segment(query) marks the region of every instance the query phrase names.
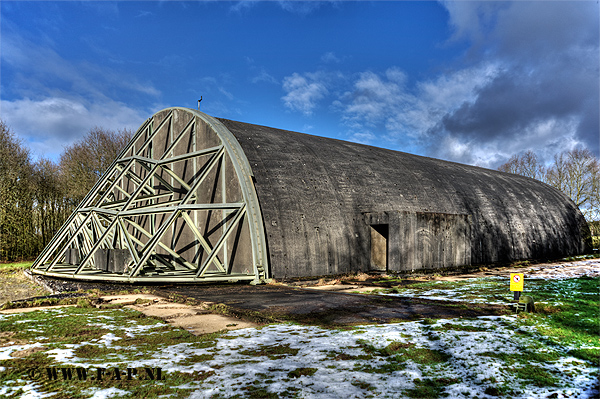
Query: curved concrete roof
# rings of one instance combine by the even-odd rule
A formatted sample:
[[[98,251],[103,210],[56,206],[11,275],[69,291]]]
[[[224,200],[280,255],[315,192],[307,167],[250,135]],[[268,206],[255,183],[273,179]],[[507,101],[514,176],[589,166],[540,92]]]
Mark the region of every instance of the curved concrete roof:
[[[586,224],[581,212],[567,196],[550,186],[526,177],[358,144],[228,120],[219,119],[238,140],[252,168],[265,226],[272,274],[274,278],[343,273],[369,269],[370,255],[368,218],[385,217],[389,220],[412,214],[450,215],[464,215],[470,226],[470,264],[506,262],[524,259],[547,259],[583,253]],[[414,267],[404,264],[398,269],[410,269]]]
[[[170,108],[157,112],[140,127],[132,140],[32,265],[33,273],[69,278],[137,282],[262,281],[266,279],[317,276],[375,270],[399,271],[442,268],[528,259],[546,259],[584,253],[587,225],[581,213],[568,197],[546,184],[524,177],[374,147],[211,117],[193,109]]]

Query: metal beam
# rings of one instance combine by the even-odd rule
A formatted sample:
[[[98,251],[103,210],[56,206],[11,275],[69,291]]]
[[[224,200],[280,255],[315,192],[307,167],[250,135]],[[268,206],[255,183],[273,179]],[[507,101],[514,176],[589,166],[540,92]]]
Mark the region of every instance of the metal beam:
[[[188,268],[196,270],[198,266],[189,262],[182,257],[169,247],[163,243],[159,241],[157,246],[159,246],[168,252],[173,256],[182,260],[182,263],[186,265]],[[150,238],[152,235],[136,223],[128,219],[124,219],[140,232]],[[130,237],[139,243],[143,247],[146,245],[134,237]],[[138,259],[139,262],[139,256]],[[218,264],[218,259],[217,262]]]
[[[222,124],[201,113],[175,108],[151,117],[139,128],[134,137],[76,210],[36,261],[32,271],[39,274],[68,276],[72,278],[93,279],[103,276],[106,280],[135,281],[166,281],[164,277],[156,277],[154,269],[171,279],[190,281],[258,280],[262,275],[258,271],[264,263],[255,264],[265,251],[256,249],[256,245],[264,241],[264,237],[254,237],[257,217],[256,209],[257,199],[250,179],[251,171],[232,134],[222,130]],[[242,225],[250,230],[254,273],[231,273],[227,243],[233,232],[238,230],[245,216],[249,222]],[[109,273],[88,267],[93,261],[93,257],[100,247],[129,249],[134,265],[124,274]],[[220,179],[221,197],[217,203],[214,196],[208,203],[197,203],[199,190],[212,190],[216,179]],[[72,245],[80,247],[80,260],[78,266],[66,265],[61,261],[63,253]],[[208,223],[218,223],[210,232],[202,232],[193,221],[204,214]],[[238,181],[229,183],[224,180],[230,172],[224,168],[231,160]],[[183,173],[179,172],[181,163],[191,161],[192,178],[185,177],[189,168],[185,167]],[[202,130],[207,132],[209,139],[197,139],[197,123],[202,123]],[[240,202],[226,202],[230,183],[239,193],[230,198]],[[172,240],[167,244],[165,237],[169,229],[175,229]],[[163,146],[157,140],[167,140],[168,144],[162,152],[155,151]],[[218,239],[214,246],[209,242],[213,233]],[[203,142],[210,142],[212,147],[200,148]],[[213,173],[216,165],[221,165],[220,174]],[[189,237],[190,243],[180,242],[181,237]],[[155,181],[160,184],[160,191],[153,186]],[[191,260],[196,259],[201,253],[204,261]],[[182,122],[186,125],[173,131]],[[179,217],[183,223],[180,231]],[[216,232],[223,232],[219,238]],[[152,271],[145,266],[153,266]]]
[[[208,265],[217,254],[223,244],[233,229],[233,227],[237,225],[246,212],[246,208],[244,207],[237,211],[238,212],[234,219],[223,234],[207,258],[198,269],[196,274],[196,278],[203,275],[206,271]]]
[[[169,213],[178,210],[236,210],[241,208],[245,203],[232,203],[228,204],[218,203],[209,203],[207,204],[183,204],[175,206],[162,207],[152,206],[151,205],[140,207],[127,211],[120,212],[119,215],[124,216],[129,216],[150,214],[163,213]],[[181,203],[181,200],[177,201]]]

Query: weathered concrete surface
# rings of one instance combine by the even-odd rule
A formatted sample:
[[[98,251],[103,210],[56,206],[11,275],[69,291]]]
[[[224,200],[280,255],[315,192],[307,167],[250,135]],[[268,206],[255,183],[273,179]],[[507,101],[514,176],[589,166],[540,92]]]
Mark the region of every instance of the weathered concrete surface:
[[[157,294],[166,296],[175,293],[201,301],[208,301],[224,304],[243,313],[248,311],[255,312],[265,317],[311,324],[328,325],[348,325],[374,323],[383,323],[401,320],[409,320],[433,317],[439,318],[472,317],[487,315],[505,314],[507,310],[504,306],[480,304],[465,307],[440,301],[334,292],[311,289],[297,288],[281,285],[250,286],[244,285],[221,285],[217,286],[207,286],[200,290],[192,286],[182,286],[164,291],[158,290]]]
[[[370,229],[367,214],[405,215],[404,219],[417,219],[419,214],[430,214],[429,219],[451,221],[447,237],[433,232],[435,222],[421,220],[421,229],[416,222],[412,231],[399,232],[409,226],[398,218],[389,220],[388,269],[393,270],[453,266],[464,261],[468,264],[486,264],[527,259],[552,259],[584,252],[585,221],[579,210],[569,198],[554,188],[530,178],[363,145],[266,127],[220,119],[239,141],[253,170],[267,235],[271,272],[274,278],[327,275],[369,270],[371,266]],[[449,255],[443,253],[449,246],[454,248]]]
[[[129,308],[143,313],[148,316],[161,318],[174,327],[178,327],[183,328],[196,335],[205,334],[225,330],[232,330],[236,329],[258,327],[257,323],[254,323],[229,316],[217,314],[213,314],[207,310],[205,304],[197,306],[171,302],[164,298],[159,296],[146,294],[126,294],[124,295],[112,295],[100,297],[104,302],[112,304],[124,304]]]

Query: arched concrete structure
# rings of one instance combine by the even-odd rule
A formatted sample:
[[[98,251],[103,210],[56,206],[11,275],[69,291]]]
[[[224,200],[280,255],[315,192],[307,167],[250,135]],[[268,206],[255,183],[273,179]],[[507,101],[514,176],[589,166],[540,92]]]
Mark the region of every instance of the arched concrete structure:
[[[520,176],[358,144],[211,117],[195,110],[172,108],[158,112],[139,129],[135,138],[34,264],[34,273],[81,278],[132,281],[176,281],[253,280],[327,275],[372,270],[402,271],[532,259],[547,259],[584,253],[587,223],[570,198],[546,184]],[[109,271],[103,260],[125,264]]]
[[[384,267],[390,271],[437,268],[532,259],[551,259],[585,252],[586,222],[578,208],[567,196],[550,186],[526,177],[358,144],[220,119],[239,141],[256,177],[256,186],[264,220],[274,278],[345,273]],[[373,251],[379,244],[382,248],[384,261],[377,264],[377,251]]]

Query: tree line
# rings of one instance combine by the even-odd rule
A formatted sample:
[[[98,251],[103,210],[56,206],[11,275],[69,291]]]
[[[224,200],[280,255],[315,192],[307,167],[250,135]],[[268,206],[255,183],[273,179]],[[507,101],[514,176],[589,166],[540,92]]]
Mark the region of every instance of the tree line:
[[[13,261],[34,258],[39,254],[72,212],[131,139],[133,133],[126,129],[115,131],[93,128],[83,137],[73,144],[64,148],[58,162],[43,158],[34,161],[29,151],[4,122],[0,120],[0,261]]]

